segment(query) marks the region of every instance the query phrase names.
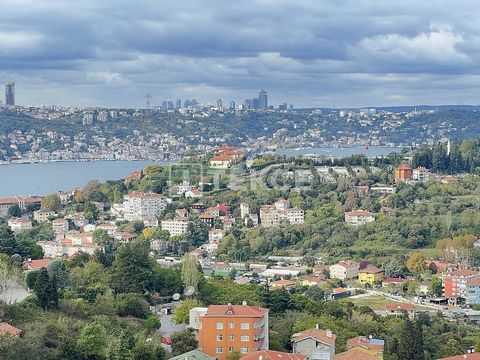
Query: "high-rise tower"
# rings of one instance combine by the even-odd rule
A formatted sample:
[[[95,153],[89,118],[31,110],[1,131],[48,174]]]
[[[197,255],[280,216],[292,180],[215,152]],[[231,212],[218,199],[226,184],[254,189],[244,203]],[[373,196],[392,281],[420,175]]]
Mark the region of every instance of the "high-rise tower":
[[[258,101],[258,105],[259,109],[266,110],[268,109],[268,97],[267,93],[263,88],[259,93]]]
[[[15,104],[15,82],[10,81],[5,83],[5,105],[8,106],[14,106]]]

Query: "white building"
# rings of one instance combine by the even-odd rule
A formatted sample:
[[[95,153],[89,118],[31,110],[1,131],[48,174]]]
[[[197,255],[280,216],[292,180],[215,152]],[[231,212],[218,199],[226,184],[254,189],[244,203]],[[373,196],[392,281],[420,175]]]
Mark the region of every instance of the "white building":
[[[186,218],[184,218],[176,217],[176,218],[169,220],[165,220],[161,221],[161,229],[163,230],[167,230],[170,234],[172,236],[178,236],[183,234],[187,231],[188,225],[190,221]]]
[[[289,201],[282,199],[277,201],[272,205],[265,205],[260,208],[260,221],[263,227],[270,227],[277,226],[283,221],[287,221],[292,224],[302,224],[304,221],[304,210],[297,208],[289,208]]]
[[[63,234],[69,231],[69,222],[66,220],[62,218],[63,219],[56,219],[52,221],[52,227],[55,234]]]
[[[396,192],[396,187],[392,186],[379,185],[375,185],[370,188],[370,189],[373,193],[390,194],[395,194]]]
[[[346,223],[353,226],[357,226],[366,224],[375,221],[375,214],[372,213],[367,211],[360,210],[356,210],[354,211],[346,212],[345,215],[345,223]]]
[[[338,263],[330,266],[329,270],[330,272],[330,278],[340,279],[341,280],[345,280],[359,277],[358,276],[360,267],[358,263],[353,262],[349,261],[341,261]]]
[[[240,210],[241,218],[243,219],[247,217],[250,213],[250,208],[248,203],[244,202],[243,201],[240,205]]]
[[[429,181],[430,179],[430,171],[424,167],[419,167],[415,169],[413,169],[412,178],[414,180],[419,181],[417,182],[422,182],[424,183]]]
[[[142,221],[148,217],[153,217],[159,215],[164,212],[167,206],[167,199],[163,195],[152,193],[131,193],[124,196],[124,201],[123,205],[124,209],[124,216],[125,220],[130,221]]]
[[[32,222],[30,219],[26,218],[12,218],[8,220],[8,225],[11,230],[16,234],[20,233],[23,230],[27,230],[32,228]]]
[[[49,221],[49,217],[57,216],[55,215],[57,214],[53,211],[43,209],[39,209],[41,210],[34,211],[33,216],[34,220],[35,220],[38,222],[44,222]]]

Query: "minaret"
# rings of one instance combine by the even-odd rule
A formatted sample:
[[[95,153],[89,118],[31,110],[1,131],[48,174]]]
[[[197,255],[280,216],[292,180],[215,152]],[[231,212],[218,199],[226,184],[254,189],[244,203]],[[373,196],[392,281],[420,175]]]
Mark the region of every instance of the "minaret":
[[[449,139],[447,139],[447,156],[451,155],[450,154],[451,148],[451,144]]]

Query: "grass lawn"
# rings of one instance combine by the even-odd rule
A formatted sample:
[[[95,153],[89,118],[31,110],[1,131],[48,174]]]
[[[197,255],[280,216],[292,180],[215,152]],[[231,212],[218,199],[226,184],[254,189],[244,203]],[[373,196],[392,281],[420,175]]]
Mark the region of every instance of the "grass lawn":
[[[358,306],[367,306],[371,308],[375,311],[379,311],[384,310],[386,305],[392,303],[401,303],[399,302],[380,295],[369,295],[371,296],[362,297],[357,299],[353,299],[349,298],[343,300],[352,302]],[[419,310],[425,310],[432,311],[432,308],[431,308],[417,304],[413,305]]]

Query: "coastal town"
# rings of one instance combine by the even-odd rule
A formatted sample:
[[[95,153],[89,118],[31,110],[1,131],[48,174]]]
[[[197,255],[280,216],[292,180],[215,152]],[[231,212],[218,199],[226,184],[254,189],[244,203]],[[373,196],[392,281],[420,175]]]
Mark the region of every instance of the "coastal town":
[[[474,233],[453,230],[452,223],[464,222],[449,210],[439,224],[441,236],[432,249],[422,249],[423,230],[416,225],[406,225],[408,232],[415,231],[416,235],[406,235],[402,247],[408,248],[408,257],[395,257],[395,251],[381,253],[382,249],[359,250],[356,243],[339,252],[337,247],[305,245],[299,248],[289,241],[299,232],[316,234],[315,226],[325,221],[345,234],[352,233],[362,242],[366,232],[375,233],[374,226],[388,226],[405,221],[411,210],[419,214],[438,202],[452,201],[461,195],[463,212],[478,205],[471,196],[477,189],[469,185],[477,177],[466,172],[445,174],[440,163],[424,161],[421,152],[401,154],[394,164],[353,157],[342,164],[324,165],[306,157],[290,164],[280,157],[266,161],[261,155],[245,169],[246,150],[230,146],[217,147],[205,160],[199,173],[186,172],[186,167],[151,165],[133,172],[121,180],[102,183],[92,181],[80,189],[40,196],[20,196],[0,199],[0,214],[7,229],[0,250],[19,258],[25,277],[85,258],[104,263],[112,250],[147,244],[145,255],[164,271],[181,272],[183,285],[171,290],[161,290],[162,296],[149,299],[149,314],[162,322],[161,340],[167,352],[173,351],[178,334],[167,329],[181,325],[195,345],[183,353],[173,352],[174,359],[230,359],[236,354],[243,359],[273,358],[298,359],[388,359],[392,350],[386,337],[366,332],[357,332],[346,338],[342,331],[319,324],[302,327],[288,339],[288,346],[279,345],[275,339],[275,322],[280,312],[242,294],[253,286],[266,292],[272,299],[278,296],[278,306],[288,311],[288,298],[303,297],[312,304],[316,301],[369,308],[372,316],[389,319],[406,318],[413,322],[428,316],[441,316],[443,321],[476,330],[480,320],[480,271],[472,253],[480,249],[480,242]],[[208,301],[199,286],[200,277],[211,287],[216,282],[241,293],[227,302]],[[331,194],[345,198],[334,210],[329,199],[317,209],[308,204],[318,192],[318,186],[337,190]],[[39,290],[35,284],[25,292],[12,291],[4,301],[18,301]],[[4,322],[0,327],[1,331],[21,336],[25,330]],[[475,343],[468,345],[458,343],[455,352],[473,353]],[[452,157],[458,145],[440,144],[447,157]],[[272,177],[282,182],[282,188],[271,187]],[[196,264],[187,276],[188,261]],[[290,186],[285,187],[288,179],[294,179]],[[435,198],[440,191],[444,199]],[[245,238],[249,245],[241,245]],[[12,287],[23,287],[15,282]]]
[[[366,146],[413,147],[459,136],[460,132],[474,125],[466,122],[461,130],[454,122],[455,113],[432,109],[405,111],[395,111],[375,108],[338,110],[332,109],[304,109],[296,110],[285,106],[262,108],[234,104],[230,107],[222,106],[221,101],[216,105],[204,105],[188,101],[146,109],[68,108],[57,106],[20,106],[0,107],[0,119],[8,117],[16,120],[6,123],[0,137],[0,164],[64,161],[121,160],[161,160],[178,161],[188,155],[206,156],[220,146],[231,144],[242,147],[250,155],[287,148],[338,147]],[[158,125],[163,129],[160,133],[156,130]],[[402,134],[399,138],[391,134]]]

